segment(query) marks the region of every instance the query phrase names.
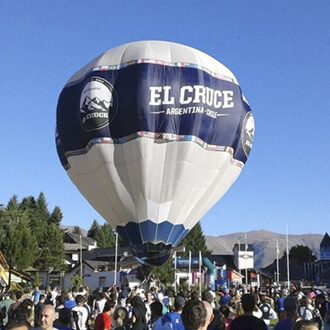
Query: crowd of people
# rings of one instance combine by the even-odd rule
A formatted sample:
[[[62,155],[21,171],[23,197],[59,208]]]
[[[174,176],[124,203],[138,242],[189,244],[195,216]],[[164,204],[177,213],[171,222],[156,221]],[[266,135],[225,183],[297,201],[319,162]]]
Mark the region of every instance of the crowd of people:
[[[68,292],[64,291],[59,292],[56,287],[44,294],[37,286],[31,294],[25,295],[19,292],[9,294],[5,292],[0,298],[0,311],[1,329],[10,330],[30,330],[34,327],[38,330],[114,330],[210,330],[270,330],[272,325],[274,330],[329,329],[328,317],[330,316],[329,304],[325,293],[312,289],[307,294],[295,287],[290,293],[286,290],[267,295],[251,288],[221,288],[216,292],[210,289],[199,296],[197,292],[181,290],[172,297],[165,291],[152,287],[146,291],[136,287],[132,289],[127,287],[117,288],[113,287],[107,290],[100,287],[93,292],[89,292],[88,288],[73,289]]]

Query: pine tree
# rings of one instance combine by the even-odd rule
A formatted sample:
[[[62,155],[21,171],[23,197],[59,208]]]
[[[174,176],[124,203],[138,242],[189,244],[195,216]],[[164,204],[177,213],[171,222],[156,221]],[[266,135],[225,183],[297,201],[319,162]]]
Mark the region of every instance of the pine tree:
[[[185,252],[182,256],[186,257],[189,255],[189,251],[191,251],[192,255],[192,256],[197,257],[200,250],[202,253],[202,255],[209,254],[212,252],[207,249],[206,243],[205,236],[204,236],[200,222],[198,222],[182,241],[180,245],[185,247]]]
[[[48,205],[45,196],[43,192],[41,192],[38,197],[37,202],[37,212],[41,220],[42,220],[45,222],[47,222],[50,216],[48,208]]]
[[[98,232],[101,230],[100,227],[99,222],[98,224],[97,220],[94,220],[89,230],[88,229],[87,237],[89,237],[95,240],[97,239],[95,238]]]
[[[101,231],[103,232],[104,236],[104,247],[114,247],[115,245],[115,235],[111,226],[107,223],[105,223],[105,224],[101,226]]]
[[[46,228],[40,242],[41,251],[40,256],[36,262],[36,267],[41,270],[47,270],[51,267],[57,270],[62,270],[64,267],[64,258],[65,256],[63,246],[63,234],[59,227],[54,224],[49,224]]]
[[[55,225],[59,226],[63,218],[63,214],[60,208],[61,207],[56,206],[55,207],[51,215],[48,220],[48,224],[54,223]]]
[[[18,210],[19,208],[19,204],[17,195],[13,195],[9,201],[7,205],[7,210],[9,211]]]
[[[27,215],[25,213],[21,213],[19,218],[11,219],[11,211],[6,215],[7,222],[2,225],[3,238],[1,241],[1,249],[10,265],[10,267],[19,270],[23,270],[27,268],[33,264],[38,256],[39,252],[38,245],[35,237],[31,233],[28,223]]]

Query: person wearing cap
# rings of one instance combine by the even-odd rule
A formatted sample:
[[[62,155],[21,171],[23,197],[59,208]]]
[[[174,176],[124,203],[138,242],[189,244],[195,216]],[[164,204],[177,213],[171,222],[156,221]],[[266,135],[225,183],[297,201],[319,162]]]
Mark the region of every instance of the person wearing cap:
[[[183,297],[179,296],[175,298],[174,304],[175,312],[169,313],[168,313],[163,317],[167,318],[172,325],[172,329],[175,330],[184,330],[184,326],[182,322],[181,316],[183,308],[185,304],[185,301]]]
[[[291,297],[286,297],[283,304],[284,308],[284,319],[279,321],[276,325],[274,329],[275,330],[291,330],[294,323],[297,317],[297,305],[295,299]]]

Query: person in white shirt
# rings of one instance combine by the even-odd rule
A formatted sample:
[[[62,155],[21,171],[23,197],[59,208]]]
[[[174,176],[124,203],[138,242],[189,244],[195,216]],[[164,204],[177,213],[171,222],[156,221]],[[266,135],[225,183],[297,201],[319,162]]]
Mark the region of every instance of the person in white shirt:
[[[84,306],[85,300],[84,296],[80,295],[77,295],[75,299],[77,304],[77,306],[73,307],[71,310],[73,317],[74,323],[73,321],[72,328],[75,330],[87,330],[87,323],[89,315],[89,313],[88,309]]]

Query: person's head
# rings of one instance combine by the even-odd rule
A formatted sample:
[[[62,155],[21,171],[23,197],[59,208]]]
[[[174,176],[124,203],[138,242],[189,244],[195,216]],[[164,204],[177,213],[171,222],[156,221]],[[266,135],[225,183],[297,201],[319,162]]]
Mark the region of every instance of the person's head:
[[[203,301],[204,306],[206,310],[206,317],[204,325],[202,327],[203,329],[207,329],[208,325],[212,322],[214,317],[213,313],[213,309],[210,303],[206,301]]]
[[[210,304],[214,301],[214,297],[210,291],[205,291],[202,295],[203,302],[204,301],[206,301],[210,303]]]
[[[255,307],[255,297],[253,295],[249,294],[244,294],[241,299],[242,305],[242,307],[244,311],[244,313],[252,313]]]
[[[84,304],[85,300],[84,296],[79,294],[75,297],[76,304],[79,306],[82,306]]]
[[[53,306],[51,305],[45,305],[40,314],[40,318],[39,322],[40,328],[42,330],[52,330],[53,328],[53,324],[56,318],[55,314],[55,310]]]
[[[297,305],[295,299],[291,297],[288,297],[284,299],[284,307],[286,315],[286,318],[291,319],[295,318],[297,313]]]
[[[309,304],[309,298],[305,296],[303,296],[300,301],[301,306],[307,307]]]
[[[205,325],[207,317],[207,311],[204,305],[201,301],[197,300],[190,300],[188,301],[187,301],[183,309],[181,317],[185,330],[195,330],[200,329]]]
[[[39,300],[39,302],[43,303],[44,302],[46,298],[44,294],[41,294]]]
[[[71,310],[67,308],[60,308],[58,312],[58,321],[57,321],[59,324],[69,328],[71,327]]]
[[[193,300],[199,300],[199,296],[197,292],[196,291],[192,291],[190,294],[190,299]]]
[[[228,306],[226,305],[221,305],[219,309],[220,313],[221,313],[227,318],[228,318],[230,314],[230,310]]]
[[[147,292],[146,297],[148,303],[149,301],[149,303],[153,301],[153,294],[151,292]]]
[[[181,313],[185,304],[185,301],[183,297],[179,296],[175,298],[174,305],[175,310],[177,313]]]
[[[293,328],[291,329],[296,330],[318,330],[319,328],[317,323],[309,320],[301,320],[299,321],[294,323]]]
[[[264,295],[260,295],[260,299],[262,303],[266,303],[267,302],[267,298],[266,295],[262,294]]]
[[[120,307],[116,309],[114,315],[114,320],[116,321],[117,327],[121,327],[127,323],[128,315],[126,308],[122,307]]]
[[[105,304],[104,306],[103,313],[108,313],[106,314],[112,315],[114,311],[115,305],[116,305],[114,301],[112,300],[108,300]]]
[[[160,317],[162,316],[163,307],[162,303],[158,301],[154,301],[150,306],[151,314],[151,318],[152,320],[156,320]]]
[[[35,291],[38,291],[39,290],[39,286],[35,286]]]
[[[65,296],[62,296],[62,295],[58,297],[57,301],[58,305],[62,306],[63,305],[64,305],[65,300]]]
[[[22,292],[18,291],[17,293],[16,291],[15,297],[16,295],[16,300],[20,300],[21,299],[23,295]]]
[[[5,328],[5,330],[32,330],[32,328],[29,322],[25,320],[19,319],[11,319],[13,320],[9,321]]]

